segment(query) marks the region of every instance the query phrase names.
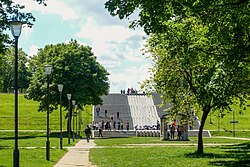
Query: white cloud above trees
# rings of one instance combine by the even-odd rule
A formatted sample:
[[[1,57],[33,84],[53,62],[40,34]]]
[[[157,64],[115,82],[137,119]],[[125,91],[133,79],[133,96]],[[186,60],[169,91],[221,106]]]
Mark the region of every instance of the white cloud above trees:
[[[40,17],[46,16],[58,16],[59,20],[54,25],[59,29],[63,29],[62,25],[68,24],[69,26],[60,35],[65,37],[64,41],[60,42],[66,42],[70,40],[67,36],[69,36],[68,33],[72,34],[71,39],[76,39],[81,43],[86,44],[92,47],[94,53],[97,57],[97,59],[110,73],[111,92],[118,92],[122,89],[126,89],[128,87],[132,87],[139,88],[138,82],[140,82],[148,77],[147,69],[150,65],[149,61],[142,54],[141,50],[145,41],[141,40],[145,34],[140,28],[133,30],[128,28],[128,20],[119,20],[118,18],[112,17],[104,7],[105,0],[93,0],[89,1],[79,0],[50,0],[46,1],[47,6],[40,5],[32,0],[15,0],[15,2],[26,5],[25,10],[31,12]],[[35,43],[30,45],[27,52],[31,55],[37,51],[39,44]],[[27,30],[30,39],[32,39],[32,34],[38,33],[39,29],[43,29],[40,27],[33,30]],[[43,30],[51,28],[44,25]],[[37,22],[42,20],[42,18],[36,18]],[[43,43],[51,44],[50,40]],[[56,37],[55,34],[51,34],[54,38]]]

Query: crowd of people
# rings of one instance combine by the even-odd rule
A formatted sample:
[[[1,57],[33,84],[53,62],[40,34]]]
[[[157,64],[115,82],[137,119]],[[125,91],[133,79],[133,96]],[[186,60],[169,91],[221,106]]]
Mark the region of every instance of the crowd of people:
[[[128,88],[127,91],[127,95],[146,95],[146,92],[144,91],[141,93],[140,93],[135,89],[132,87],[133,88]],[[125,94],[125,90],[121,90],[121,94]]]
[[[150,127],[150,125],[146,125],[142,126],[141,125],[139,126],[137,125],[133,128],[136,130],[160,130],[160,123],[157,119],[157,123],[155,125],[151,125]]]
[[[98,129],[107,130],[129,130],[129,121],[127,121],[125,125],[124,125],[123,121],[106,121],[106,123],[103,119],[102,121],[96,122],[93,121],[92,124],[92,129],[95,130],[100,130]]]

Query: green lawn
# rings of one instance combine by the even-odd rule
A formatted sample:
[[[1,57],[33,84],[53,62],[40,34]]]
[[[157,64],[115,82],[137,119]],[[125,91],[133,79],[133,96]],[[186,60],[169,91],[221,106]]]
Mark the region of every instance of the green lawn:
[[[249,130],[250,131],[249,121],[250,117],[250,107],[246,106],[242,107],[242,109],[238,106],[237,105],[233,105],[232,107],[234,111],[229,111],[227,110],[223,111],[223,112],[219,118],[218,115],[219,111],[212,112],[208,115],[204,129],[219,131],[217,130],[224,131],[232,131],[233,129],[233,124],[230,123],[230,121],[233,121],[233,114],[235,114],[235,120],[237,120],[239,122],[235,124],[235,127],[236,131],[245,131]],[[201,114],[200,111],[197,115],[201,118]],[[246,104],[250,104],[250,100],[249,102]],[[211,122],[210,119],[210,115],[211,117]]]
[[[202,157],[195,154],[197,142],[197,137],[190,137],[190,141],[161,141],[160,138],[144,137],[133,137],[129,138],[94,139],[96,143],[99,147],[90,150],[90,158],[93,163],[101,167],[125,166],[152,167],[159,167],[164,166],[169,167],[198,166],[250,166],[250,143],[246,140],[241,140],[215,137],[209,138],[204,138],[204,146],[205,153]],[[30,167],[37,166],[42,166],[46,167],[53,166],[65,153],[67,149],[59,150],[59,111],[55,111],[50,114],[50,124],[51,132],[50,136],[51,146],[51,160],[46,162],[46,152],[45,148],[46,140],[46,112],[37,112],[38,103],[24,98],[22,94],[19,94],[19,138],[20,166]],[[0,94],[0,130],[14,130],[14,94]],[[0,131],[0,167],[7,167],[12,166],[13,162],[14,132]],[[232,126],[230,122],[232,119],[232,111],[226,114],[220,120],[220,132],[217,131],[218,127],[218,118],[216,113],[211,114],[211,125],[209,116],[204,129],[210,129],[213,136],[232,136]],[[235,109],[236,118],[239,122],[236,126],[236,137],[243,137],[250,138],[250,131],[248,118],[250,118],[249,107],[242,113]],[[83,124],[81,128],[83,130],[92,120],[92,106],[86,106],[82,114]],[[63,124],[64,138],[63,143],[64,147],[75,145],[72,141],[71,145],[67,145],[66,120],[63,118]],[[36,132],[20,131],[23,130],[43,130]],[[142,146],[139,144],[157,144],[149,146]],[[63,109],[63,115],[66,115],[67,111]],[[80,134],[83,136],[83,132]]]
[[[60,145],[59,142],[59,133],[52,133],[50,136],[50,142],[51,146],[50,155],[50,161],[46,161],[46,148],[45,150],[46,142],[46,133],[30,132],[20,132],[19,135],[19,142],[20,162],[20,166],[30,167],[37,166],[41,166],[45,167],[52,166],[66,153],[67,149],[65,148],[62,151],[59,147]],[[13,158],[14,142],[13,132],[0,132],[0,166],[5,166],[7,167],[12,166],[13,162]],[[63,147],[73,146],[79,139],[74,142],[71,139],[71,143],[69,146],[67,138],[67,134],[64,134],[63,143]]]
[[[114,167],[112,166],[121,167],[132,167],[136,166],[145,167],[187,167],[226,166],[250,166],[250,161],[249,159],[250,155],[250,143],[246,141],[242,140],[229,139],[211,138],[204,138],[204,144],[209,144],[212,146],[205,146],[205,155],[200,156],[195,153],[196,149],[196,145],[191,145],[197,142],[196,138],[189,138],[192,140],[184,142],[160,141],[159,139],[148,137],[136,137],[134,138],[127,138],[105,139],[96,139],[95,141],[98,146],[102,146],[101,148],[97,148],[91,149],[90,154],[90,158],[93,164],[95,164],[99,167]],[[144,146],[136,145],[132,146],[126,144],[133,144],[131,143],[138,144],[150,143],[167,144],[176,144],[176,146]],[[221,146],[213,146],[213,144],[219,144],[225,144]],[[181,144],[192,144],[187,146]]]
[[[46,144],[46,112],[39,112],[37,111],[39,103],[34,101],[25,99],[23,94],[19,94],[19,113],[18,117],[19,121],[19,138],[20,166],[31,167],[47,167],[52,166],[67,152],[66,148],[60,151],[59,144],[59,127],[59,110],[55,111],[50,114],[50,126],[51,132],[50,136],[51,152],[51,160],[49,161],[46,160],[46,152],[45,148]],[[0,167],[8,167],[13,166],[14,135],[14,94],[0,94]],[[81,126],[81,136],[85,137],[82,130],[91,122],[92,118],[92,106],[85,106],[82,115],[82,119],[83,123]],[[72,139],[70,146],[68,143],[66,128],[66,119],[63,119],[63,131],[64,136],[63,143],[63,147],[72,146],[78,141],[76,139],[73,144]],[[68,110],[63,110],[63,118],[66,114]],[[30,130],[37,130],[35,132]],[[2,131],[4,130],[10,130],[8,131]]]
[[[19,104],[18,108],[19,112],[18,114],[19,126],[19,130],[46,130],[47,120],[46,121],[47,116],[46,112],[38,112],[38,109],[39,103],[35,101],[25,99],[23,94],[19,94]],[[14,94],[0,94],[0,130],[13,130],[14,128]],[[55,111],[53,111],[50,115],[50,128],[52,132],[55,131],[59,131],[60,127],[59,120],[59,109]],[[86,124],[90,123],[92,118],[92,106],[86,106],[83,111],[82,114],[83,125],[82,125],[85,129]],[[63,119],[62,123],[63,127],[63,130],[66,131],[67,120]],[[68,111],[64,109],[62,109],[63,118],[64,118]]]

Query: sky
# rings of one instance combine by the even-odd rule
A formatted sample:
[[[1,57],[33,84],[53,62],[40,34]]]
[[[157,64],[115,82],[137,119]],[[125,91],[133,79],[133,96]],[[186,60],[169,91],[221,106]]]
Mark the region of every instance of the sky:
[[[143,49],[145,42],[142,37],[147,37],[141,28],[132,29],[128,28],[129,20],[120,20],[116,17],[112,17],[104,7],[104,3],[108,0],[46,0],[47,6],[41,5],[34,1],[30,0],[14,0],[14,2],[25,5],[24,12],[31,12],[36,19],[32,28],[29,28],[24,25],[21,36],[19,38],[19,45],[29,56],[36,55],[39,48],[44,48],[45,45],[62,43],[66,43],[73,39],[77,40],[81,44],[90,46],[99,63],[106,68],[109,73],[110,89],[110,93],[120,93],[120,89],[125,90],[132,87],[135,89],[140,90],[140,85],[137,83],[141,82],[149,77],[148,71],[151,66],[151,60],[146,57],[141,50]]]

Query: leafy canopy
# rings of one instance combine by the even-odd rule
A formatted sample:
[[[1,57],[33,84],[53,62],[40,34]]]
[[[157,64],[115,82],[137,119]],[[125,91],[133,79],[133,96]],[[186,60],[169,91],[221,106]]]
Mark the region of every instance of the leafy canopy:
[[[27,98],[35,100],[40,102],[40,111],[46,109],[46,92],[47,88],[46,86],[47,82],[44,70],[44,64],[50,64],[54,67],[52,73],[49,77],[50,83],[50,104],[51,110],[57,108],[59,101],[59,94],[57,84],[63,84],[62,103],[64,107],[68,108],[68,100],[66,94],[72,94],[72,99],[76,100],[77,104],[81,106],[81,105],[92,104],[94,105],[102,103],[101,96],[107,94],[109,90],[108,76],[109,74],[97,61],[89,46],[84,46],[77,43],[77,41],[72,41],[68,44],[63,43],[54,45],[46,45],[44,49],[40,49],[37,56],[36,56],[31,59],[29,67],[32,72],[33,70],[33,75],[31,79],[31,83],[28,89],[28,93]]]

